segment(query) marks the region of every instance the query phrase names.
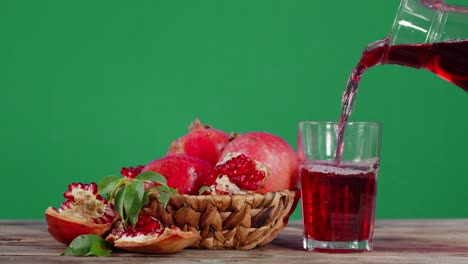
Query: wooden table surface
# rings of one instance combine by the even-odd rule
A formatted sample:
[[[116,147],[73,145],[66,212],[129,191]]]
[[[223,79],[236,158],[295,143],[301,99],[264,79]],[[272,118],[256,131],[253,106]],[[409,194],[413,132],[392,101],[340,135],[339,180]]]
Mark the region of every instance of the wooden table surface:
[[[225,262],[246,263],[285,263],[289,264],[298,263],[341,263],[345,264],[354,263],[419,263],[423,264],[434,263],[453,263],[468,264],[468,219],[449,219],[445,220],[378,220],[376,224],[374,236],[374,251],[366,253],[334,254],[306,252],[302,248],[302,227],[300,222],[296,221],[291,222],[280,234],[277,238],[268,245],[247,251],[235,250],[206,250],[186,249],[178,253],[167,255],[149,255],[129,253],[123,251],[113,252],[111,257],[90,257],[58,256],[66,247],[57,242],[48,234],[45,222],[37,220],[28,221],[14,220],[0,220],[0,263],[145,263],[221,263]]]

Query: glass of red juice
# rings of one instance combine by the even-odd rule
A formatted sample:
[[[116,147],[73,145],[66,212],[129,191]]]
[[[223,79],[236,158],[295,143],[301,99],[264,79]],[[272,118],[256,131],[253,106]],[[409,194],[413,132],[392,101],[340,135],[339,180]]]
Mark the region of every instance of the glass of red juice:
[[[337,253],[365,252],[373,249],[373,234],[376,200],[377,182],[379,167],[382,124],[373,122],[348,122],[344,123],[320,121],[305,121],[299,123],[298,139],[299,167],[299,173],[301,180],[302,214],[303,222],[303,248],[309,251]]]

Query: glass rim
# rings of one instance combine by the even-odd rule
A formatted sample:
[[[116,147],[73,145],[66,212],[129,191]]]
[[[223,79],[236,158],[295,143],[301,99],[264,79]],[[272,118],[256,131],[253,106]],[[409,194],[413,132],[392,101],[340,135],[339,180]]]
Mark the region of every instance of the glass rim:
[[[343,123],[347,125],[373,125],[382,126],[383,124],[382,122],[368,121],[348,121]],[[338,121],[325,121],[327,120],[322,121],[318,120],[319,121],[309,121],[303,120],[305,121],[299,121],[298,124],[331,124],[338,125],[341,123]]]

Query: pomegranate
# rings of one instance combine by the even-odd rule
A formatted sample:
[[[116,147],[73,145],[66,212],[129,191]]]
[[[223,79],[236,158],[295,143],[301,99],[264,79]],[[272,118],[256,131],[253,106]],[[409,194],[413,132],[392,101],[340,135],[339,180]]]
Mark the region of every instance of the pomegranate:
[[[101,236],[108,232],[119,218],[112,204],[109,204],[107,200],[98,194],[98,188],[96,183],[85,184],[79,183],[73,183],[68,186],[68,190],[63,195],[67,200],[62,203],[60,208],[47,207],[45,214],[48,225],[48,232],[58,241],[67,245],[75,238],[80,235],[87,234],[95,234]]]
[[[166,155],[184,155],[196,157],[208,161],[214,166],[218,160],[223,149],[228,143],[230,136],[226,132],[203,125],[197,118],[189,128],[189,133],[172,142]]]
[[[107,242],[114,244],[115,247],[135,252],[146,253],[173,253],[181,250],[195,243],[200,237],[198,233],[192,232],[182,232],[178,227],[170,228],[164,227],[159,220],[141,211],[136,225],[134,226],[120,222],[116,225],[106,239]]]
[[[152,161],[143,168],[142,172],[149,171],[157,172],[166,178],[168,187],[178,188],[178,193],[182,194],[197,195],[199,190],[203,185],[207,178],[211,175],[213,166],[207,161],[194,157],[183,155],[171,155],[173,156],[168,156]]]
[[[210,187],[211,191],[215,191],[219,194],[236,194],[250,192],[264,193],[276,191],[293,189],[298,185],[297,168],[297,157],[295,152],[291,146],[283,139],[275,135],[265,132],[251,132],[240,135],[229,143],[224,149],[218,162],[214,169],[213,176],[207,179],[204,185]]]

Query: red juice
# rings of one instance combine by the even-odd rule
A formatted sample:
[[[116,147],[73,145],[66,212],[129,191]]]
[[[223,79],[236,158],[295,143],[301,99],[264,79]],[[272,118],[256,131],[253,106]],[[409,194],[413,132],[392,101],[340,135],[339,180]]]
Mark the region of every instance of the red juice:
[[[374,217],[376,197],[376,191],[378,168],[378,163],[372,164],[371,165],[341,162],[339,166],[334,163],[316,163],[308,162],[300,166],[300,170],[302,198],[304,237],[310,240],[322,242],[356,242],[367,241],[371,244],[374,222]]]
[[[365,71],[374,66],[381,64],[395,64],[418,69],[423,68],[432,72],[441,78],[450,82],[458,86],[468,93],[468,39],[460,39],[448,40],[443,42],[410,44],[405,44],[389,45],[391,35],[387,38],[373,43],[366,47],[359,62],[353,70],[349,77],[344,91],[342,97],[342,110],[340,118],[340,131],[338,137],[338,143],[335,152],[335,162],[340,163],[343,147],[343,138],[345,127],[345,122],[347,122],[352,112],[360,81]]]
[[[382,62],[384,64],[396,64],[416,68],[424,68],[434,73],[441,78],[455,84],[461,88],[468,92],[468,40],[453,40],[443,42],[418,44],[400,45],[390,46],[385,57]]]

